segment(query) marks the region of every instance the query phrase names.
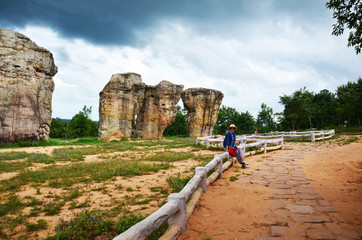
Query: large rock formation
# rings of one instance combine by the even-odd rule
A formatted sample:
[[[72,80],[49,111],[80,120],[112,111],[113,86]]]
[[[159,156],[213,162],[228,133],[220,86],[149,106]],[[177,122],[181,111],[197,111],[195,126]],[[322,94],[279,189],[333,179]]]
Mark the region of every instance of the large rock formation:
[[[188,110],[187,119],[188,129],[188,133],[190,137],[197,137],[208,136],[212,135],[213,129],[216,123],[218,110],[222,101],[223,97],[223,93],[217,90],[201,88],[189,88],[182,93],[182,100],[186,109]]]
[[[137,137],[140,138],[147,139],[162,138],[164,129],[174,122],[176,116],[177,110],[176,105],[181,97],[183,90],[183,85],[177,85],[172,83],[168,81],[161,81],[158,85],[154,86],[147,86],[145,90],[144,99],[139,113],[137,119]]]
[[[52,78],[57,72],[57,68],[54,62],[52,54],[44,48],[38,46],[27,37],[14,31],[5,29],[0,29],[0,142],[13,142],[18,139],[33,140],[48,139],[50,130],[52,107],[52,95],[54,88],[54,83]]]
[[[132,127],[135,123],[135,117],[139,110],[140,105],[143,101],[144,97],[144,93],[146,85],[143,83],[140,75],[135,73],[125,73],[123,74],[116,74],[112,75],[111,79],[100,93],[99,110],[99,140],[106,140],[126,138],[131,137],[132,132]]]

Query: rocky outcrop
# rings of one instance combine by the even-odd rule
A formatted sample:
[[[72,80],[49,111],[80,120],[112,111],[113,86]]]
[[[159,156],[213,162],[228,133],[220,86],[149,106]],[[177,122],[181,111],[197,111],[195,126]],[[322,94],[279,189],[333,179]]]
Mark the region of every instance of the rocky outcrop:
[[[52,107],[52,95],[54,88],[54,83],[52,77],[58,72],[51,52],[41,47],[39,47],[27,37],[15,31],[4,29],[0,29],[0,142],[13,142],[18,139],[31,140],[35,140],[48,139],[50,130]]]
[[[132,136],[132,127],[135,123],[135,117],[139,111],[140,105],[143,101],[146,84],[142,83],[141,75],[134,73],[125,73],[123,74],[116,74],[112,75],[111,79],[100,93],[99,110],[99,134],[98,139],[107,141],[115,139],[128,138]]]
[[[177,85],[172,83],[168,81],[161,81],[158,85],[154,86],[147,86],[145,90],[144,99],[137,118],[137,138],[149,139],[162,138],[164,129],[174,122],[176,116],[177,110],[176,105],[180,99],[183,91],[183,85]]]
[[[216,123],[218,110],[222,101],[224,94],[220,91],[211,89],[199,88],[189,88],[182,93],[182,100],[186,109],[188,110],[187,118],[188,130],[188,135],[191,137],[197,137],[208,136],[212,135],[213,129]]]

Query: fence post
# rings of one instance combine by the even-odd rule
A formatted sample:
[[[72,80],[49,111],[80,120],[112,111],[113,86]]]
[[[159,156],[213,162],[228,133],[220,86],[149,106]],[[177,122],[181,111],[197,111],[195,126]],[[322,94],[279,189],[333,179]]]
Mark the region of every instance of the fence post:
[[[241,148],[241,155],[244,159],[245,157],[246,148],[244,144],[243,145]]]
[[[175,214],[171,216],[168,220],[168,222],[169,226],[173,225],[177,225],[181,227],[181,232],[182,234],[186,232],[186,205],[185,196],[182,195],[178,193],[173,193],[168,196],[168,202],[175,202],[179,208],[179,211]]]
[[[204,167],[196,167],[195,170],[195,174],[197,174],[197,172],[201,172],[203,177],[201,182],[200,183],[199,187],[200,186],[201,186],[203,190],[203,192],[206,192],[207,190],[207,169]]]
[[[324,137],[324,130],[322,133],[322,140],[324,141],[325,140]]]
[[[313,132],[311,132],[311,142],[315,142],[315,133]]]
[[[281,144],[283,150],[284,142],[284,135],[282,135],[281,138]]]
[[[206,141],[206,147],[208,148],[210,145],[209,139],[207,137],[205,141]]]
[[[267,152],[267,143],[268,142],[264,141],[264,154],[268,153]]]
[[[218,162],[216,166],[215,167],[216,169],[220,171],[220,178],[222,176],[223,170],[223,165],[222,167],[223,163],[223,162],[221,158],[216,159],[218,160]],[[217,155],[214,155],[215,158]]]

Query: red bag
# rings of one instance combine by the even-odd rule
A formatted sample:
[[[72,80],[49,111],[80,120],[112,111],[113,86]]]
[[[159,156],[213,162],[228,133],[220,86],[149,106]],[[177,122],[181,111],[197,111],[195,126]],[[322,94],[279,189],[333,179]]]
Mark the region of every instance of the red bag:
[[[228,151],[230,156],[235,157],[236,157],[236,149],[231,147],[228,147]]]

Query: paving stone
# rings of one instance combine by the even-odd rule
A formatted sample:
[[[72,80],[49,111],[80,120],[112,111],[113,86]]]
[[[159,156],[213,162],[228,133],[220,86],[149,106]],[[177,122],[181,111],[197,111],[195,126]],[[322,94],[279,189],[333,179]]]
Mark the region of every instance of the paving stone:
[[[310,214],[314,213],[314,211],[312,207],[311,206],[295,205],[288,205],[287,204],[286,209],[289,209],[291,212],[296,213]]]
[[[280,240],[283,238],[277,237],[256,237],[255,240]]]
[[[291,175],[293,177],[304,177],[305,179],[305,174],[302,172],[292,172]]]
[[[294,180],[296,185],[308,185],[311,183],[309,181],[303,180]]]
[[[332,208],[334,207],[328,206],[316,206],[315,209],[316,211],[321,212],[337,212],[336,209]]]
[[[332,234],[330,230],[326,228],[322,229],[311,229],[307,230],[306,234],[307,234],[309,238],[314,240],[315,239],[326,239],[330,240],[335,239],[337,238]]]
[[[316,194],[316,193],[311,187],[307,186],[301,186],[297,189],[297,193],[304,194]]]
[[[273,213],[277,218],[278,221],[287,223],[288,221],[288,216],[290,215],[289,210],[283,209],[276,209],[278,210],[274,210]]]
[[[274,192],[275,195],[281,195],[290,194],[294,194],[294,192],[292,190],[288,189],[281,189],[279,190]]]
[[[347,232],[343,232],[341,236],[352,239],[360,239],[358,234],[356,232],[352,231],[345,231]]]
[[[333,234],[337,235],[341,235],[344,231],[341,226],[336,223],[326,223],[324,224]]]
[[[293,177],[292,175],[291,180],[298,181],[308,181],[308,179],[307,178],[298,176],[299,177]]]
[[[318,205],[318,204],[317,200],[309,200],[301,199],[303,200],[299,200],[294,203],[297,205],[305,205],[314,206]]]
[[[278,209],[283,208],[287,205],[286,204],[285,200],[279,199],[273,199],[275,200],[271,200],[271,202],[270,206],[275,209]]]
[[[319,202],[318,203],[323,206],[331,206],[331,203],[330,205],[329,201],[322,199],[317,201]]]
[[[289,222],[288,223],[289,231],[290,235],[295,236],[303,237],[305,239],[306,232],[303,224],[299,223],[296,223],[291,221]]]
[[[274,238],[275,237],[281,236],[287,233],[288,231],[288,227],[284,226],[272,226],[271,229],[271,234]]]
[[[284,195],[275,195],[271,198],[276,199],[294,199],[295,195],[286,194]]]
[[[291,189],[294,185],[295,184],[289,183],[271,183],[270,186],[271,188],[282,189]]]
[[[277,176],[275,180],[278,181],[282,182],[286,182],[290,180],[290,176],[278,176],[278,178]]]
[[[315,194],[308,194],[304,193],[302,194],[296,194],[296,198],[305,199],[313,200],[314,199],[321,199],[321,197],[319,195]]]
[[[306,215],[292,214],[291,218],[292,216],[293,221],[298,222],[313,223],[317,223],[330,222],[329,218],[327,216],[319,215]]]

